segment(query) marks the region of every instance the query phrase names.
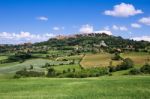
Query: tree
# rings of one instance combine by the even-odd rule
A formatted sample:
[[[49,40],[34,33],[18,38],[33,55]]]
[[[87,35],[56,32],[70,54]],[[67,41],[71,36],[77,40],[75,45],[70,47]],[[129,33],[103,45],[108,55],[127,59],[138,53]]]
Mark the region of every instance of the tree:
[[[50,67],[50,64],[49,63],[45,63],[45,67]]]
[[[134,62],[129,58],[125,58],[127,59],[124,59],[120,66],[121,71],[122,70],[125,70],[133,67],[134,66]]]
[[[71,72],[71,69],[69,67],[67,71],[70,72]]]
[[[148,74],[150,74],[150,64],[145,64],[144,66],[140,68],[141,72]]]
[[[66,72],[66,70],[63,70],[63,74],[67,73]]]
[[[50,67],[49,69],[48,67],[48,71],[47,75],[48,77],[52,77],[55,76],[55,72],[54,68]]]
[[[33,69],[33,65],[30,65],[30,69]]]
[[[74,73],[76,71],[74,67],[73,70]]]
[[[113,56],[112,60],[121,60],[122,58],[119,53],[115,53],[114,58]]]
[[[140,69],[134,68],[130,70],[129,73],[129,74],[134,75],[140,74],[141,73]]]

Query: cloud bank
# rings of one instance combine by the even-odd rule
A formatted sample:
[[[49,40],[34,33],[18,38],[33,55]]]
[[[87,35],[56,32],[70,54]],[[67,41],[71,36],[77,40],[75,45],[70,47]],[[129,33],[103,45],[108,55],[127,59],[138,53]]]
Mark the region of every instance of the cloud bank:
[[[108,28],[104,27],[104,30],[101,30],[95,31],[93,26],[88,24],[85,25],[82,25],[80,29],[79,30],[80,33],[104,33],[110,35],[112,35],[112,32],[108,30],[110,29],[107,27]]]
[[[139,37],[136,37],[130,38],[137,41],[145,40],[143,41],[149,41],[150,43],[150,36],[143,36]]]
[[[108,10],[104,11],[104,14],[107,15],[117,17],[126,17],[133,16],[138,14],[142,14],[143,13],[142,10],[138,9],[134,9],[136,8],[131,4],[122,3],[118,5],[115,5],[113,8],[113,10]]]
[[[0,43],[3,44],[18,44],[28,42],[32,42],[32,43],[44,41],[48,40],[50,38],[55,37],[55,35],[50,33],[40,34],[42,35],[38,34],[32,34],[29,32],[23,32],[23,31],[19,33],[12,33],[4,32],[0,33]]]
[[[112,28],[114,30],[127,31],[128,31],[128,28],[124,26],[121,26],[113,25]]]
[[[132,23],[131,26],[131,27],[136,28],[141,28],[141,25],[136,23]]]
[[[146,25],[150,25],[150,17],[144,17],[140,19],[139,22]]]
[[[48,18],[44,16],[39,16],[41,17],[37,17],[37,20],[46,21],[48,21]]]

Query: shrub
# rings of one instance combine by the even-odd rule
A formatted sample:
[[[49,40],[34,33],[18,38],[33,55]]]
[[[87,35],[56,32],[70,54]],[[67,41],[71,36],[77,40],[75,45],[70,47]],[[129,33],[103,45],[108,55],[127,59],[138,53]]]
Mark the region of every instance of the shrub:
[[[49,67],[51,65],[49,63],[45,63],[45,67]]]
[[[44,68],[54,66],[49,64],[51,63],[45,63],[45,65],[41,67]]]
[[[9,56],[7,62],[12,62],[19,61],[21,64],[24,60],[28,59],[32,58],[32,57],[31,53],[19,52],[18,53],[14,53],[16,54],[14,55]]]
[[[51,67],[49,68],[48,69],[47,77],[54,77],[55,76],[55,72],[54,68]]]
[[[134,75],[141,74],[141,73],[140,69],[138,69],[134,68],[130,70],[129,73],[129,74]]]
[[[118,69],[123,70],[125,70],[133,67],[134,65],[133,61],[129,58],[125,58],[127,59],[124,59],[122,63],[120,64],[122,65],[119,65]]]
[[[74,73],[76,71],[74,67],[73,70]]]
[[[64,71],[63,69],[63,74],[66,73],[65,69]]]
[[[140,68],[140,71],[146,74],[150,74],[150,64],[146,64]]]
[[[15,74],[13,78],[17,79],[21,78],[21,75]]]
[[[113,66],[108,66],[109,70],[109,72],[113,72],[123,70],[125,70],[133,67],[134,65],[133,61],[129,58],[126,58],[126,60],[125,58],[121,64],[116,66],[117,67]]]
[[[69,61],[66,59],[62,59],[62,61]]]
[[[30,69],[32,70],[33,69],[33,65],[30,65]]]
[[[69,72],[71,72],[71,69],[69,68],[66,70]]]
[[[114,66],[108,66],[109,70],[109,72],[115,72],[116,71],[116,67]]]
[[[98,68],[84,69],[80,70],[82,71],[74,72],[76,71],[72,72],[67,72],[64,70],[63,69],[63,74],[59,75],[59,77],[63,77],[76,78],[80,78],[93,77],[97,77],[103,75],[109,74],[109,68],[103,67],[105,68]]]
[[[17,71],[14,77],[14,78],[25,77],[39,77],[44,75],[44,73],[42,72],[32,71],[28,71],[24,69],[23,70]]]
[[[119,53],[115,53],[114,57],[112,57],[112,60],[121,60],[122,58]]]

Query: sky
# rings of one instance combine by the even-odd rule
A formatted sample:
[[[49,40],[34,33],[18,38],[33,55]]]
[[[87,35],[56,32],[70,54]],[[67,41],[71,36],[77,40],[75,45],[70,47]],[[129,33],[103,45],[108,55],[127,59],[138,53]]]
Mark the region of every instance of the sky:
[[[150,0],[0,0],[0,44],[17,44],[27,42],[39,42],[48,40],[50,38],[60,35],[71,35],[79,33],[100,33],[104,32],[109,35],[122,36],[122,37],[137,40],[143,40],[150,41]]]

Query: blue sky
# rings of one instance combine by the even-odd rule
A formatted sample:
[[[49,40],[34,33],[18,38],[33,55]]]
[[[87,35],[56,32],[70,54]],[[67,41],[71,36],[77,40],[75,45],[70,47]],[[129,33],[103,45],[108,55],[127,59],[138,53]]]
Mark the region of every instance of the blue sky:
[[[150,41],[150,0],[94,0],[0,0],[0,44],[7,43],[14,43],[33,42],[37,42],[46,40],[51,37],[59,35],[70,35],[78,33],[85,33],[96,32],[94,33],[105,31],[109,34],[119,36],[126,38],[131,38],[137,40],[145,40]]]

